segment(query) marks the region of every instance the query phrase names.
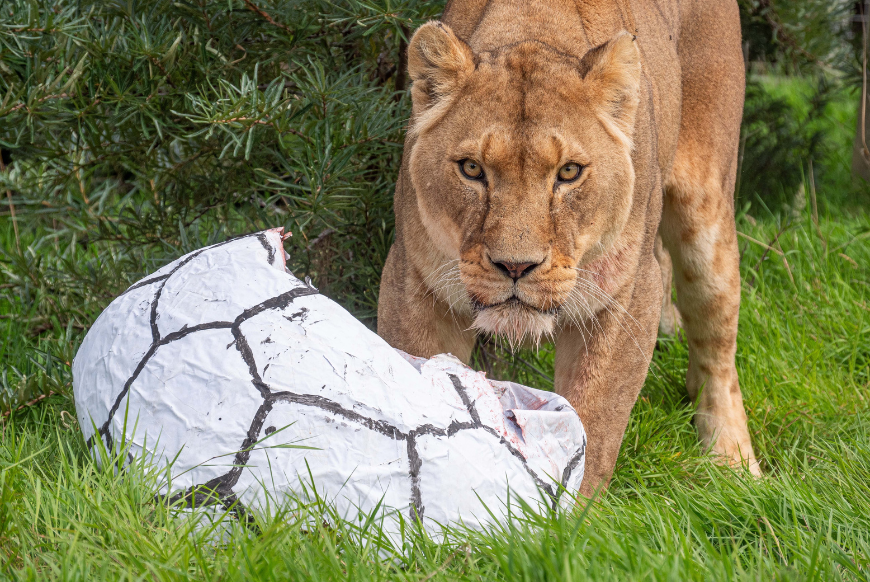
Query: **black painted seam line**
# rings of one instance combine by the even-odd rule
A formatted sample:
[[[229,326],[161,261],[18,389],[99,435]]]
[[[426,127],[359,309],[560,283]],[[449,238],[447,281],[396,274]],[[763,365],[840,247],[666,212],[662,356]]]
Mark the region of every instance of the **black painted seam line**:
[[[151,303],[150,324],[152,335],[152,341],[157,343],[160,339],[160,335],[157,323],[159,301],[163,290],[168,281],[177,271],[204,252],[207,249],[201,249],[193,253],[184,259],[169,272],[162,281],[155,294],[154,298]]]
[[[109,425],[121,402],[128,392],[130,387],[159,346],[165,345],[192,333],[206,329],[230,328],[237,340],[236,344],[255,382],[255,386],[263,395],[268,394],[268,390],[262,382],[259,377],[251,350],[238,328],[244,321],[268,309],[285,307],[298,297],[318,294],[313,288],[307,286],[296,288],[261,303],[244,311],[234,322],[212,322],[190,327],[185,327],[153,342],[135,370],[132,376],[128,379],[109,412],[107,419],[98,432],[111,440],[108,430]],[[152,334],[156,327],[156,319],[154,315],[154,307],[157,303],[152,303]],[[87,442],[88,449],[92,447],[95,434]]]
[[[563,488],[567,486],[567,483],[571,476],[574,470],[585,456],[587,442],[585,434],[584,435],[582,443],[575,452],[571,459],[570,459],[563,472],[561,483]]]
[[[237,497],[235,494],[231,494],[221,497],[221,503],[225,511],[229,512],[234,517],[239,521],[244,523],[248,526],[256,529],[255,526],[255,519]]]
[[[162,281],[168,278],[169,274],[159,276],[151,279],[147,279],[134,284],[127,288],[124,292],[119,295],[119,297],[125,295],[130,292],[135,290],[149,285],[155,283]]]
[[[183,267],[202,254],[208,251],[225,245],[231,242],[254,236],[259,238],[262,234],[258,232],[238,237],[200,249],[192,253],[182,260],[167,274],[163,276],[161,284],[157,290],[151,304],[151,315],[150,322],[153,341],[159,341],[160,337],[159,330],[156,322],[158,315],[157,311],[159,302],[163,289],[171,277]],[[260,240],[261,243],[265,241],[265,235]],[[160,278],[155,278],[155,281],[161,280]],[[272,256],[275,256],[273,251]]]
[[[214,478],[203,484],[194,485],[183,491],[172,495],[154,496],[164,499],[170,504],[176,503],[183,500],[188,507],[195,505],[208,505],[221,504],[228,511],[234,504],[242,510],[232,512],[235,518],[244,517],[249,523],[251,518],[238,501],[232,488],[237,484],[242,472],[250,457],[251,448],[256,442],[263,424],[273,405],[274,400],[267,398],[255,414],[241,448],[237,451],[234,459],[233,468],[226,473]]]
[[[255,414],[250,425],[245,439],[236,454],[234,459],[233,468],[224,475],[218,478],[223,488],[230,491],[237,483],[242,471],[249,461],[252,446],[257,442],[260,431],[265,420],[271,410],[273,405],[273,401],[267,398],[261,405]]]
[[[154,495],[154,502],[162,502],[171,506],[183,501],[183,507],[191,508],[221,505],[225,511],[230,513],[233,517],[249,526],[253,526],[255,519],[232,490],[225,490],[219,485],[215,488],[209,488],[209,483],[193,487],[172,496],[159,494]]]
[[[191,327],[185,327],[164,337],[160,340],[152,344],[137,366],[133,373],[125,383],[108,413],[108,418],[100,428],[97,433],[91,436],[86,443],[88,448],[92,448],[93,440],[98,434],[107,436],[111,441],[111,437],[108,433],[108,428],[122,401],[129,391],[132,384],[137,378],[148,362],[156,352],[159,347],[166,345],[196,332],[211,329],[227,329],[232,326],[232,322],[210,322]]]
[[[255,234],[258,240],[267,252],[267,256],[268,260],[270,266],[274,266],[275,253],[275,249],[270,245],[264,232],[260,232]]]
[[[255,358],[246,338],[237,325],[233,324],[231,331],[234,338],[234,344],[243,361],[248,367],[248,371],[251,378],[251,382],[263,398],[267,398],[271,392],[270,388],[263,382],[257,370]]]
[[[305,284],[305,287],[298,287],[282,294],[264,301],[259,304],[245,310],[234,321],[231,328],[236,348],[246,364],[254,386],[265,399],[272,391],[259,375],[255,358],[245,336],[241,331],[241,324],[265,311],[273,309],[284,309],[299,297],[310,296],[318,294],[317,290]]]
[[[158,310],[157,312],[160,297],[164,288],[172,273],[170,273],[161,283],[157,289],[151,302],[149,322],[152,336],[152,343],[156,343],[160,341],[160,337],[159,328],[157,323],[158,315]]]
[[[476,407],[466,392],[464,387],[458,377],[453,374],[448,374],[449,377],[456,391],[466,408],[474,423],[479,426],[482,424]]]
[[[452,374],[448,374],[458,395],[468,410],[476,427],[481,428],[490,434],[499,439],[499,443],[507,448],[510,453],[520,461],[526,471],[536,484],[540,488],[548,494],[551,499],[556,498],[552,487],[539,477],[535,471],[529,467],[527,460],[522,453],[493,428],[482,424],[475,404],[466,393],[465,388],[457,376]]]
[[[553,499],[552,505],[552,509],[554,512],[557,510],[559,501],[563,492],[567,489],[567,484],[569,479],[581,460],[585,458],[585,454],[587,442],[585,434],[584,434],[582,443],[571,457],[565,468],[560,482],[560,486]]]
[[[150,323],[152,334],[152,341],[157,343],[160,339],[160,335],[157,323],[159,301],[163,290],[168,281],[177,271],[197,257],[210,247],[205,249],[201,249],[193,253],[184,259],[169,272],[162,281],[155,294],[154,298],[151,303]]]
[[[296,298],[318,294],[318,290],[304,283],[303,286],[294,288],[277,296],[268,299],[243,311],[234,321],[234,326],[238,327],[247,320],[265,311],[273,309],[281,309],[285,308],[293,302]]]
[[[226,473],[214,478],[203,484],[194,485],[183,491],[173,495],[158,496],[164,499],[168,497],[167,502],[171,504],[183,500],[190,506],[191,502],[202,505],[222,504],[228,511],[234,503],[241,508],[240,515],[245,516],[244,507],[239,503],[232,488],[236,485],[250,457],[252,446],[256,443],[263,424],[274,403],[275,398],[266,398],[254,416],[247,432],[246,437],[234,458],[233,468]],[[234,516],[239,517],[234,511]],[[250,516],[246,517],[250,522]]]
[[[535,471],[528,465],[527,461],[520,451],[515,447],[493,428],[484,425],[481,428],[499,440],[499,443],[503,446],[516,458],[520,461],[523,467],[539,488],[546,492],[551,499],[555,498],[552,486],[539,477]]]
[[[396,440],[406,440],[410,434],[404,432],[387,422],[366,417],[354,411],[346,409],[336,402],[318,395],[298,394],[287,392],[272,393],[270,398],[273,402],[282,401],[318,408],[329,412]]]
[[[416,448],[416,436],[412,433],[406,437],[407,453],[409,464],[409,474],[411,489],[411,494],[409,512],[409,518],[413,521],[422,520],[424,516],[425,507],[422,502],[422,495],[420,487],[420,472],[422,465],[422,461]]]
[[[183,500],[187,502],[187,506],[198,505],[211,505],[217,503],[221,497],[235,494],[225,486],[225,479],[227,474],[224,475],[214,478],[202,484],[192,486],[184,490],[173,495],[167,494],[164,495],[158,494],[154,497],[163,500],[169,504],[173,504]]]

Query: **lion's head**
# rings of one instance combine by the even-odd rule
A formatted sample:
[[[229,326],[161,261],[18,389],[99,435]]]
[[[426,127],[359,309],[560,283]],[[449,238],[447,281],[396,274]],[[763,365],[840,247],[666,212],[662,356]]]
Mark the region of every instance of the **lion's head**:
[[[423,224],[442,261],[428,272],[430,286],[456,309],[469,312],[478,330],[506,336],[512,343],[552,333],[560,317],[572,317],[581,287],[583,267],[610,250],[627,222],[632,202],[635,176],[630,154],[641,76],[640,56],[631,35],[622,33],[578,59],[538,42],[523,42],[476,54],[444,24],[431,22],[418,29],[409,45],[409,70],[413,85],[412,147],[409,160],[410,174]]]

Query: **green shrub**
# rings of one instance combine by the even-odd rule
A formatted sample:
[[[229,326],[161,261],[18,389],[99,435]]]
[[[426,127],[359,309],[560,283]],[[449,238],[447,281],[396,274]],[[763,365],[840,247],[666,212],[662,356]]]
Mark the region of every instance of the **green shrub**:
[[[36,236],[31,246],[40,250],[62,245],[51,259],[28,255],[3,259],[18,276],[47,271],[21,261],[49,261],[60,276],[48,286],[40,311],[69,321],[69,306],[89,307],[76,321],[81,326],[127,284],[167,260],[206,243],[266,227],[283,226],[294,235],[288,244],[292,268],[371,323],[375,314],[380,270],[393,236],[392,191],[401,153],[401,140],[408,107],[400,92],[404,87],[404,65],[400,57],[409,30],[442,9],[441,3],[416,0],[189,1],[13,0],[0,7],[0,141],[8,171],[0,177],[0,188],[11,190],[17,212]],[[90,255],[83,270],[80,253]]]

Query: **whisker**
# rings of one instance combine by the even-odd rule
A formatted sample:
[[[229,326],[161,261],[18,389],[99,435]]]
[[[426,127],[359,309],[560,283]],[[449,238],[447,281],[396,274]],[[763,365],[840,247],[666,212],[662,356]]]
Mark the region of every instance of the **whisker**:
[[[642,356],[646,357],[643,351],[640,347],[635,334],[622,323],[623,314],[613,311],[610,306],[612,303],[616,303],[622,310],[626,314],[630,317],[639,328],[643,331],[643,327],[620,305],[616,301],[611,298],[611,302],[608,303],[602,302],[602,306],[613,318],[616,322],[630,337]],[[595,294],[602,293],[606,296],[607,294],[596,285],[589,281],[581,278],[577,280],[580,283],[585,283],[584,288]],[[598,295],[599,299],[602,296]]]
[[[645,328],[639,324],[635,318],[623,306],[605,291],[596,283],[590,279],[581,277],[577,280],[584,281],[593,286],[594,289],[605,297],[605,298],[614,303],[621,309],[624,314],[631,318],[634,323],[644,332]],[[574,270],[592,275],[597,275],[596,273],[580,268],[575,267]]]
[[[578,288],[575,287],[572,291],[572,295],[578,300],[578,306],[582,308],[587,314],[593,329],[593,331],[596,325],[603,336],[607,345],[610,346],[610,340],[605,330],[601,324],[588,301],[588,298],[583,295]],[[588,330],[584,324],[584,330],[591,334]]]
[[[581,324],[577,319],[574,314],[572,310],[568,309],[564,311],[564,313],[566,318],[570,320],[570,322],[574,324],[578,329],[582,327],[580,334],[584,344],[584,350],[586,354],[587,360],[589,356],[588,343],[586,337],[588,333],[585,323]],[[561,327],[563,330],[565,326],[564,324]],[[569,302],[570,300],[570,293],[569,295]],[[573,294],[573,288],[572,291]]]

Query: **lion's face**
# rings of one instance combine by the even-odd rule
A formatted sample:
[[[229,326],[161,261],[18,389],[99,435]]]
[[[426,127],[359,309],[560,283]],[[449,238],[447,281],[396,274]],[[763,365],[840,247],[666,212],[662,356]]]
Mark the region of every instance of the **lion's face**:
[[[441,257],[441,265],[432,265],[429,284],[457,309],[472,311],[476,329],[506,336],[512,342],[552,332],[560,316],[573,310],[584,289],[583,267],[609,250],[627,222],[633,196],[634,174],[630,154],[640,71],[638,54],[629,34],[621,35],[578,60],[537,43],[523,43],[476,56],[442,24],[430,23],[420,29],[410,44],[409,65],[413,82],[414,115],[412,129],[417,137],[410,155],[410,172],[424,226]]]

